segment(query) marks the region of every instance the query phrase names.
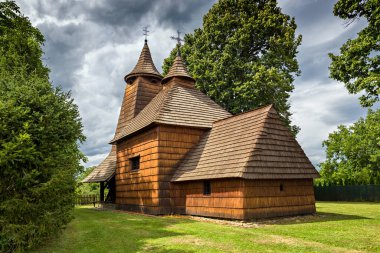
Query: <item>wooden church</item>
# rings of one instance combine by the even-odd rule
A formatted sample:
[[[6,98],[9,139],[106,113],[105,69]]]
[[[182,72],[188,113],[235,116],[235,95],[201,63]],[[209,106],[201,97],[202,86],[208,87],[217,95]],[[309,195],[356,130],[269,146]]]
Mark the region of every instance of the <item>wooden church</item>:
[[[179,52],[167,75],[163,77],[157,70],[153,62],[146,39],[136,67],[124,78],[127,83],[114,138],[109,142],[112,146],[110,154],[106,158],[83,182],[99,182],[101,186],[101,200],[103,200],[104,188],[108,187],[109,191],[106,201],[114,202],[117,209],[160,215],[169,214],[182,214],[245,220],[266,217],[283,216],[314,213],[316,209],[313,186],[313,178],[320,176],[295,139],[281,120],[272,105],[267,106],[234,116],[225,110],[200,91],[195,88],[195,81],[188,73]]]

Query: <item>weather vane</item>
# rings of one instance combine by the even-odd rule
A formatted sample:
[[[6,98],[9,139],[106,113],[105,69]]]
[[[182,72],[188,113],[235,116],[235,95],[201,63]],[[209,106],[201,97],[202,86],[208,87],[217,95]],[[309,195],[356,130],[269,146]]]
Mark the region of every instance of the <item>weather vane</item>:
[[[143,26],[143,34],[145,37],[145,41],[147,41],[147,37],[148,37],[150,31],[148,30],[149,26],[145,26],[144,28]]]

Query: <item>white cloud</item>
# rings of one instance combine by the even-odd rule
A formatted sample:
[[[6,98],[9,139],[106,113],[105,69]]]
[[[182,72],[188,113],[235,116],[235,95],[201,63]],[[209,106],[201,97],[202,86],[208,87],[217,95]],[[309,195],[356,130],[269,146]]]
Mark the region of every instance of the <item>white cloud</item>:
[[[315,165],[321,162],[325,159],[324,151],[322,148],[322,142],[328,138],[328,134],[336,130],[338,125],[343,124],[350,124],[357,120],[361,115],[365,114],[366,110],[360,107],[358,101],[358,95],[349,95],[346,89],[342,84],[338,84],[334,82],[323,84],[317,82],[303,83],[302,86],[297,87],[291,96],[291,100],[293,117],[293,123],[301,127],[301,130],[297,137],[300,144],[304,149],[309,158]]]

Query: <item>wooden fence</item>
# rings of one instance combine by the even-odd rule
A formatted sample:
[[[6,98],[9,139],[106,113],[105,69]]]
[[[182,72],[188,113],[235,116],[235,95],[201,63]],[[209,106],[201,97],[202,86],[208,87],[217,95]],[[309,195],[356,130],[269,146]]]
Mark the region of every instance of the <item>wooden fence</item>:
[[[315,192],[315,197],[317,201],[363,201],[380,202],[380,185],[349,185],[345,186],[314,186]]]
[[[83,195],[77,196],[75,204],[78,205],[85,205],[98,203],[100,199],[99,196],[100,195],[93,194],[91,195]]]

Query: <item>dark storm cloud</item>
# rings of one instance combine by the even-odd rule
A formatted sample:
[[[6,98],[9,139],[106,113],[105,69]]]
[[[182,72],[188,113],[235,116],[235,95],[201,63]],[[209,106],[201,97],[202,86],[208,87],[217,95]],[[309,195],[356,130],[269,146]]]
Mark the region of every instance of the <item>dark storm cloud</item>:
[[[44,57],[44,61],[52,70],[51,77],[55,85],[60,85],[66,89],[71,89],[75,82],[73,75],[81,66],[83,57],[86,49],[81,45],[84,43],[86,36],[86,29],[84,26],[80,25],[71,24],[60,27],[53,23],[42,23],[39,27],[45,36]]]
[[[46,0],[40,0],[38,1],[31,1],[34,8],[39,15],[43,16],[50,15],[48,16],[53,16],[60,20],[69,18],[73,18],[78,17],[81,13],[83,8],[82,7],[82,3],[84,2],[77,1],[55,0],[56,1]]]
[[[364,19],[357,21],[347,26],[347,22],[333,15],[333,11],[334,1],[303,1],[292,0],[284,2],[279,1],[279,3],[285,13],[295,18],[297,25],[297,33],[303,35],[302,43],[299,49],[298,57],[300,68],[302,73],[296,84],[301,85],[305,82],[316,80],[322,85],[330,82],[328,66],[330,65],[330,59],[327,53],[338,53],[341,46],[349,38],[355,38],[357,34],[365,25]]]
[[[103,1],[99,4],[85,9],[89,19],[96,23],[100,23],[109,25],[113,27],[132,27],[136,23],[141,23],[149,24],[153,18],[157,20],[159,25],[165,25],[173,28],[177,28],[178,24],[186,24],[194,22],[193,16],[199,14],[201,10],[208,9],[214,1],[195,0],[189,1],[168,0],[160,1],[143,0],[137,1],[114,0],[110,1]]]
[[[333,19],[333,15],[327,15],[331,13],[334,5],[334,1],[324,1],[326,0],[312,1],[297,0],[283,1],[279,0],[279,4],[281,7],[283,12],[295,18],[298,27],[301,32],[307,32],[307,27],[313,25],[331,21]]]
[[[301,70],[302,74],[299,80],[301,84],[305,81],[318,80],[321,85],[329,83],[331,81],[329,77],[329,70],[328,68],[331,62],[331,61],[328,55],[330,53],[339,54],[340,46],[344,44],[348,38],[354,38],[357,36],[357,32],[360,30],[363,25],[361,24],[353,24],[354,28],[353,26],[350,30],[348,27],[346,31],[335,38],[326,41],[316,45],[310,46],[305,45],[300,47],[300,51],[298,57]]]
[[[29,2],[25,5],[38,13],[38,18],[44,20],[37,25],[45,36],[46,43],[44,48],[45,54],[44,58],[45,62],[52,70],[51,77],[54,84],[61,85],[67,89],[71,89],[74,84],[73,74],[82,64],[85,53],[108,43],[128,43],[142,37],[141,29],[145,25],[156,24],[169,27],[174,30],[178,28],[185,29],[185,32],[190,32],[201,24],[202,15],[212,5],[213,1],[198,0],[194,1],[178,1],[174,0],[156,1],[147,0],[133,1],[118,0],[106,1],[53,1],[42,0]],[[152,26],[151,31],[156,29]],[[49,20],[54,18],[55,22]]]

